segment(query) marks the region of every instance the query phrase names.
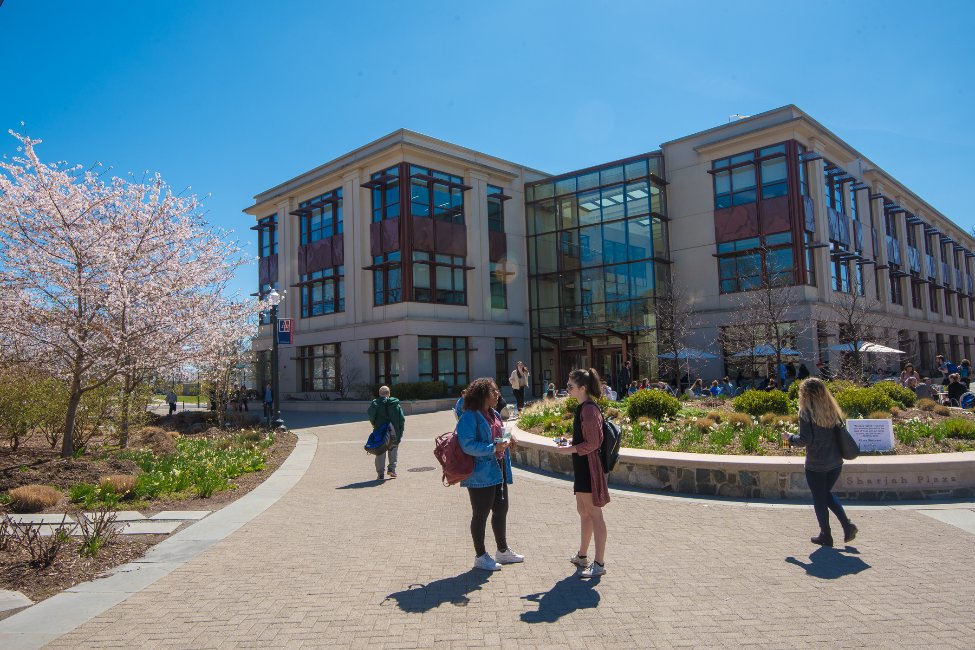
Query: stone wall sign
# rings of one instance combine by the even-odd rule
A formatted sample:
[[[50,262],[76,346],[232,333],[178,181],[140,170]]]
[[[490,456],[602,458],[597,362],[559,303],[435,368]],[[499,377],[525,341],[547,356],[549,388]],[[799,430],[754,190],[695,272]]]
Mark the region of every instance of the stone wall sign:
[[[892,419],[849,419],[847,423],[847,427],[852,436],[858,443],[861,452],[878,451],[891,451],[894,447],[894,439]]]

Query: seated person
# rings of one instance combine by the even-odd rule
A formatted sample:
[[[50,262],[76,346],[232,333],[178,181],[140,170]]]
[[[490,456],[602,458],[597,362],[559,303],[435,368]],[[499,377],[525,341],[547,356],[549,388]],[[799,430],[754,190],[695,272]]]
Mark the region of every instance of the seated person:
[[[711,396],[716,397],[721,394],[721,389],[717,380],[712,380],[709,390]]]
[[[638,386],[637,381],[633,380],[630,384],[627,390],[627,394],[629,395],[633,395],[634,394],[639,390]]]
[[[729,378],[730,377],[724,377],[719,385],[721,390],[721,394],[730,397],[735,395],[735,389]]]
[[[956,372],[949,375],[949,383],[947,387],[947,393],[948,403],[953,406],[959,406],[961,397],[964,393],[968,392],[967,388],[961,381],[960,374]]]
[[[769,378],[768,382],[764,389],[766,391],[771,391],[778,390],[778,386],[776,380],[772,378]]]
[[[690,391],[689,396],[702,397],[706,391],[702,379],[696,379],[692,386],[688,390]]]
[[[550,400],[555,399],[556,395],[556,389],[555,384],[550,382],[548,385],[545,395],[545,400]]]
[[[931,399],[937,401],[938,399],[938,391],[931,385],[931,381],[929,377],[924,377],[921,382],[916,384],[914,391],[919,399]]]

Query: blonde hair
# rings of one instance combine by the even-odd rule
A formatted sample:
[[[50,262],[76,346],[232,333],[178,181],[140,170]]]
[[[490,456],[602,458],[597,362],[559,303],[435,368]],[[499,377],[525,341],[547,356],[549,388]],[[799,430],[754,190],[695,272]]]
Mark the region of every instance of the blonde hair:
[[[842,423],[845,417],[834,397],[827,389],[824,383],[819,378],[808,378],[799,386],[798,397],[800,417],[804,417],[813,424],[825,428],[831,428]]]

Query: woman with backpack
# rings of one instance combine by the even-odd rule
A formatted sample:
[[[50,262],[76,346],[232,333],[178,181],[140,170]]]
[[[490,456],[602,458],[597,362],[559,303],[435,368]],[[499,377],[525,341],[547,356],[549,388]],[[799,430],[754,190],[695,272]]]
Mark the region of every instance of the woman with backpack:
[[[600,377],[595,369],[575,369],[570,373],[567,385],[568,395],[576,399],[578,403],[573,423],[572,445],[557,448],[557,453],[572,454],[576,503],[581,522],[581,538],[579,552],[569,561],[581,569],[580,577],[591,578],[605,574],[604,557],[607,538],[607,528],[601,509],[609,502],[608,483],[599,455],[603,439],[603,419],[601,411],[595,401],[600,394]],[[590,562],[587,556],[590,542],[595,537],[595,560]]]
[[[494,380],[489,378],[480,378],[471,383],[463,393],[463,412],[457,424],[457,441],[464,452],[474,458],[474,472],[459,484],[467,488],[472,508],[470,528],[476,556],[474,568],[492,571],[502,569],[500,565],[521,562],[525,559],[508,547],[506,539],[506,518],[509,507],[509,486],[512,482],[512,476],[509,445],[515,441],[505,438],[504,424],[496,410],[500,392]],[[498,552],[494,558],[485,550],[486,525],[489,513]]]
[[[814,502],[814,508],[820,529],[819,535],[810,539],[812,543],[829,547],[833,546],[829,520],[829,511],[833,512],[840,522],[844,533],[844,542],[852,542],[859,530],[849,519],[832,490],[842,471],[843,459],[837,436],[845,426],[842,412],[835,399],[826,388],[825,384],[818,378],[809,378],[800,385],[798,394],[799,412],[799,433],[794,435],[783,434],[783,440],[794,446],[807,448],[805,459],[805,474]]]

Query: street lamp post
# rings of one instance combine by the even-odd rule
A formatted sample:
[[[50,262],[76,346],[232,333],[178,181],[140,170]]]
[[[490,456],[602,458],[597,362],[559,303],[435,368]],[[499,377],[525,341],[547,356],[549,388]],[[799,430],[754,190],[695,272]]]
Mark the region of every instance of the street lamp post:
[[[269,422],[274,430],[284,426],[284,422],[281,417],[280,408],[279,385],[279,353],[278,330],[278,307],[283,297],[273,288],[266,298],[271,307],[270,313],[272,330],[271,382],[272,386],[272,408],[269,417]]]

